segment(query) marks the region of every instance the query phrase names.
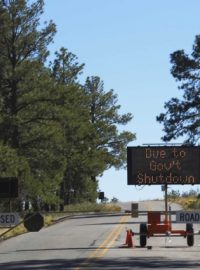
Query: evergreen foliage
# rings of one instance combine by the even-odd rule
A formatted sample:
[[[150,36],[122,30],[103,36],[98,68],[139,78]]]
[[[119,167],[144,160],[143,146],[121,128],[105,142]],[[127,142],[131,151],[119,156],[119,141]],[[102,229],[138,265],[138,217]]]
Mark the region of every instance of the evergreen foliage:
[[[195,39],[192,52],[190,56],[185,53],[184,50],[175,51],[175,52],[171,54],[171,59],[172,67],[171,72],[173,76],[177,81],[181,82],[179,89],[183,91],[182,100],[175,97],[165,103],[166,112],[161,114],[157,117],[157,121],[158,121],[164,125],[164,130],[165,134],[162,139],[165,141],[169,141],[173,139],[177,139],[179,137],[186,136],[185,143],[194,144],[198,144],[200,141],[200,89],[199,85],[200,79],[199,72],[200,74],[200,34]]]
[[[117,97],[113,90],[106,92],[103,87],[103,83],[99,77],[88,77],[84,86],[79,83],[79,76],[83,73],[84,64],[79,64],[76,56],[63,47],[55,54],[55,59],[48,64],[48,46],[53,40],[56,30],[55,24],[51,21],[42,27],[40,23],[40,19],[45,3],[41,0],[33,1],[21,0],[12,0],[4,1],[0,0],[0,151],[0,177],[9,176],[17,176],[20,184],[20,199],[28,199],[38,207],[40,203],[53,205],[63,202],[67,204],[88,201],[93,202],[97,199],[98,184],[97,177],[110,167],[121,168],[126,164],[126,145],[135,138],[135,135],[127,131],[118,132],[118,125],[126,125],[132,118],[131,113],[119,115],[120,105],[117,104]]]
[[[90,120],[93,126],[96,131],[96,137],[93,137],[92,144],[92,148],[96,150],[101,158],[105,165],[105,170],[113,166],[118,169],[124,166],[126,159],[126,147],[129,142],[135,139],[135,135],[133,133],[125,131],[119,132],[118,125],[125,125],[132,119],[132,115],[129,113],[120,115],[119,110],[121,106],[118,103],[117,96],[112,89],[108,91],[105,91],[103,81],[97,76],[87,77],[85,85],[84,87],[86,94],[88,98],[88,105],[90,113]]]

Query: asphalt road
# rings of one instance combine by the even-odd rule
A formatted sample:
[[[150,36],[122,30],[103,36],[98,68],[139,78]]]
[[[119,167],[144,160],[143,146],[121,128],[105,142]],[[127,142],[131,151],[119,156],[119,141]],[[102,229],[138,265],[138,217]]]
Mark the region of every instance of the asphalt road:
[[[161,269],[200,269],[200,263],[199,259],[200,249],[200,236],[195,234],[195,242],[193,247],[188,247],[185,238],[179,237],[152,237],[147,240],[147,246],[152,248],[141,248],[139,245],[139,223],[146,220],[145,214],[137,218],[132,218],[128,215],[123,213],[113,215],[109,214],[83,215],[75,216],[57,224],[34,233],[27,233],[5,241],[0,241],[0,270],[31,270],[35,269],[42,270],[60,270],[69,269],[73,270],[92,269],[96,270],[104,268],[106,270],[152,269],[156,268]],[[140,202],[139,206],[139,210],[164,210],[164,204],[158,201]],[[127,229],[132,229],[136,234],[133,238],[134,248],[121,248],[125,242]],[[177,224],[173,223],[173,228],[185,229],[185,225]],[[123,204],[124,211],[130,209],[130,203]],[[172,210],[181,209],[176,205],[172,205]],[[195,231],[199,231],[200,225],[195,225]]]

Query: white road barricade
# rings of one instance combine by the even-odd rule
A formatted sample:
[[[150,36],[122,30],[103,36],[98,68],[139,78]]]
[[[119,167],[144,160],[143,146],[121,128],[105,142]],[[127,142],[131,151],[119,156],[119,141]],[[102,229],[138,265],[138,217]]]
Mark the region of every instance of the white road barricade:
[[[9,227],[15,225],[17,225],[19,222],[19,215],[16,213],[0,213],[0,227]]]
[[[200,223],[200,211],[177,211],[176,214],[176,223]]]

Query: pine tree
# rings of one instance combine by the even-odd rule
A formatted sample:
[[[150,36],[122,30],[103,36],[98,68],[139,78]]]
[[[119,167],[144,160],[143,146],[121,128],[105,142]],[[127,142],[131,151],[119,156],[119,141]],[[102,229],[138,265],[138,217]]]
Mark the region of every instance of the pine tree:
[[[29,196],[35,201],[39,199],[46,203],[53,203],[58,202],[60,183],[63,179],[65,202],[80,202],[84,200],[94,201],[97,195],[98,183],[95,178],[112,166],[119,168],[124,166],[126,159],[126,145],[136,137],[133,133],[125,131],[119,132],[118,125],[126,125],[132,118],[131,113],[119,115],[120,107],[117,103],[117,97],[112,90],[105,92],[102,82],[99,77],[88,78],[84,86],[80,85],[78,79],[83,70],[84,64],[79,64],[76,56],[63,47],[56,54],[54,60],[49,67],[47,63],[48,51],[48,46],[53,40],[56,30],[55,24],[51,21],[42,27],[40,23],[40,17],[43,12],[44,1],[40,0],[31,3],[25,0],[0,0],[0,7],[0,147],[5,150],[10,157],[7,167],[1,173],[1,177],[9,172],[20,179],[21,196]],[[5,167],[5,160],[0,157],[0,166]],[[13,170],[8,170],[13,163]]]
[[[165,103],[166,112],[161,114],[157,117],[157,121],[164,125],[164,130],[165,134],[162,139],[165,141],[169,141],[173,139],[184,136],[185,140],[185,143],[196,144],[200,142],[200,90],[199,86],[200,78],[199,74],[200,70],[200,34],[195,39],[191,56],[187,55],[183,50],[178,50],[171,54],[171,59],[172,67],[171,72],[173,76],[177,81],[181,82],[179,89],[183,91],[183,95],[181,99],[175,97]]]
[[[40,24],[39,20],[42,13],[44,4],[42,0],[38,0],[30,5],[24,0],[0,1],[0,62],[5,67],[0,70],[0,101],[1,116],[0,123],[0,139],[4,144],[16,150],[17,156],[26,158],[28,162],[32,179],[28,189],[25,192],[30,196],[40,196],[47,201],[55,197],[56,189],[62,175],[63,160],[60,154],[63,137],[60,132],[61,128],[57,120],[57,110],[56,101],[57,95],[55,91],[54,83],[50,76],[50,72],[45,66],[45,62],[48,55],[47,46],[52,42],[55,32],[55,25],[51,22],[42,29],[38,30]],[[21,177],[19,170],[16,176]],[[26,181],[23,178],[19,181]]]
[[[51,66],[52,76],[56,82],[57,88],[61,94],[60,97],[60,108],[62,112],[62,116],[60,119],[62,123],[64,138],[64,142],[63,147],[65,159],[65,171],[63,179],[63,183],[61,186],[61,193],[64,198],[65,203],[69,203],[80,202],[85,199],[94,201],[96,197],[96,192],[97,188],[96,184],[91,184],[88,180],[88,176],[94,169],[94,165],[93,157],[91,154],[90,140],[92,139],[94,132],[93,127],[90,122],[89,111],[87,105],[87,97],[78,81],[79,76],[82,72],[84,64],[79,64],[76,56],[65,48],[61,48],[59,52],[56,52],[56,57]]]
[[[52,71],[52,75],[56,81],[65,85],[65,86],[68,85],[77,83],[78,77],[82,73],[84,66],[84,64],[80,64],[78,63],[78,59],[76,55],[70,52],[65,48],[61,47],[59,52],[56,52],[55,55],[56,57],[51,65]]]
[[[120,115],[119,110],[121,106],[118,103],[117,96],[113,90],[105,91],[103,81],[97,76],[87,77],[84,88],[86,94],[88,98],[88,107],[90,111],[90,120],[96,132],[96,136],[92,138],[91,147],[95,150],[96,154],[104,165],[104,170],[109,168],[113,166],[118,169],[125,166],[126,160],[126,148],[128,143],[135,139],[135,134],[125,131],[120,132],[117,128],[121,125],[126,125],[132,118],[131,113],[124,114]],[[99,174],[95,174],[92,179],[94,179]]]

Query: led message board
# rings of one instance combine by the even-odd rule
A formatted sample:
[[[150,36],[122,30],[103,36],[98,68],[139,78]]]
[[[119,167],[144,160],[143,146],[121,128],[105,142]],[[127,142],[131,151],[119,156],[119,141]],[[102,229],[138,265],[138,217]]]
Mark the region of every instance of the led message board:
[[[161,147],[150,147],[127,147],[127,165],[128,181],[128,185],[152,185],[161,184],[159,185],[168,184],[200,184],[200,146],[183,146],[173,147],[169,146]]]

